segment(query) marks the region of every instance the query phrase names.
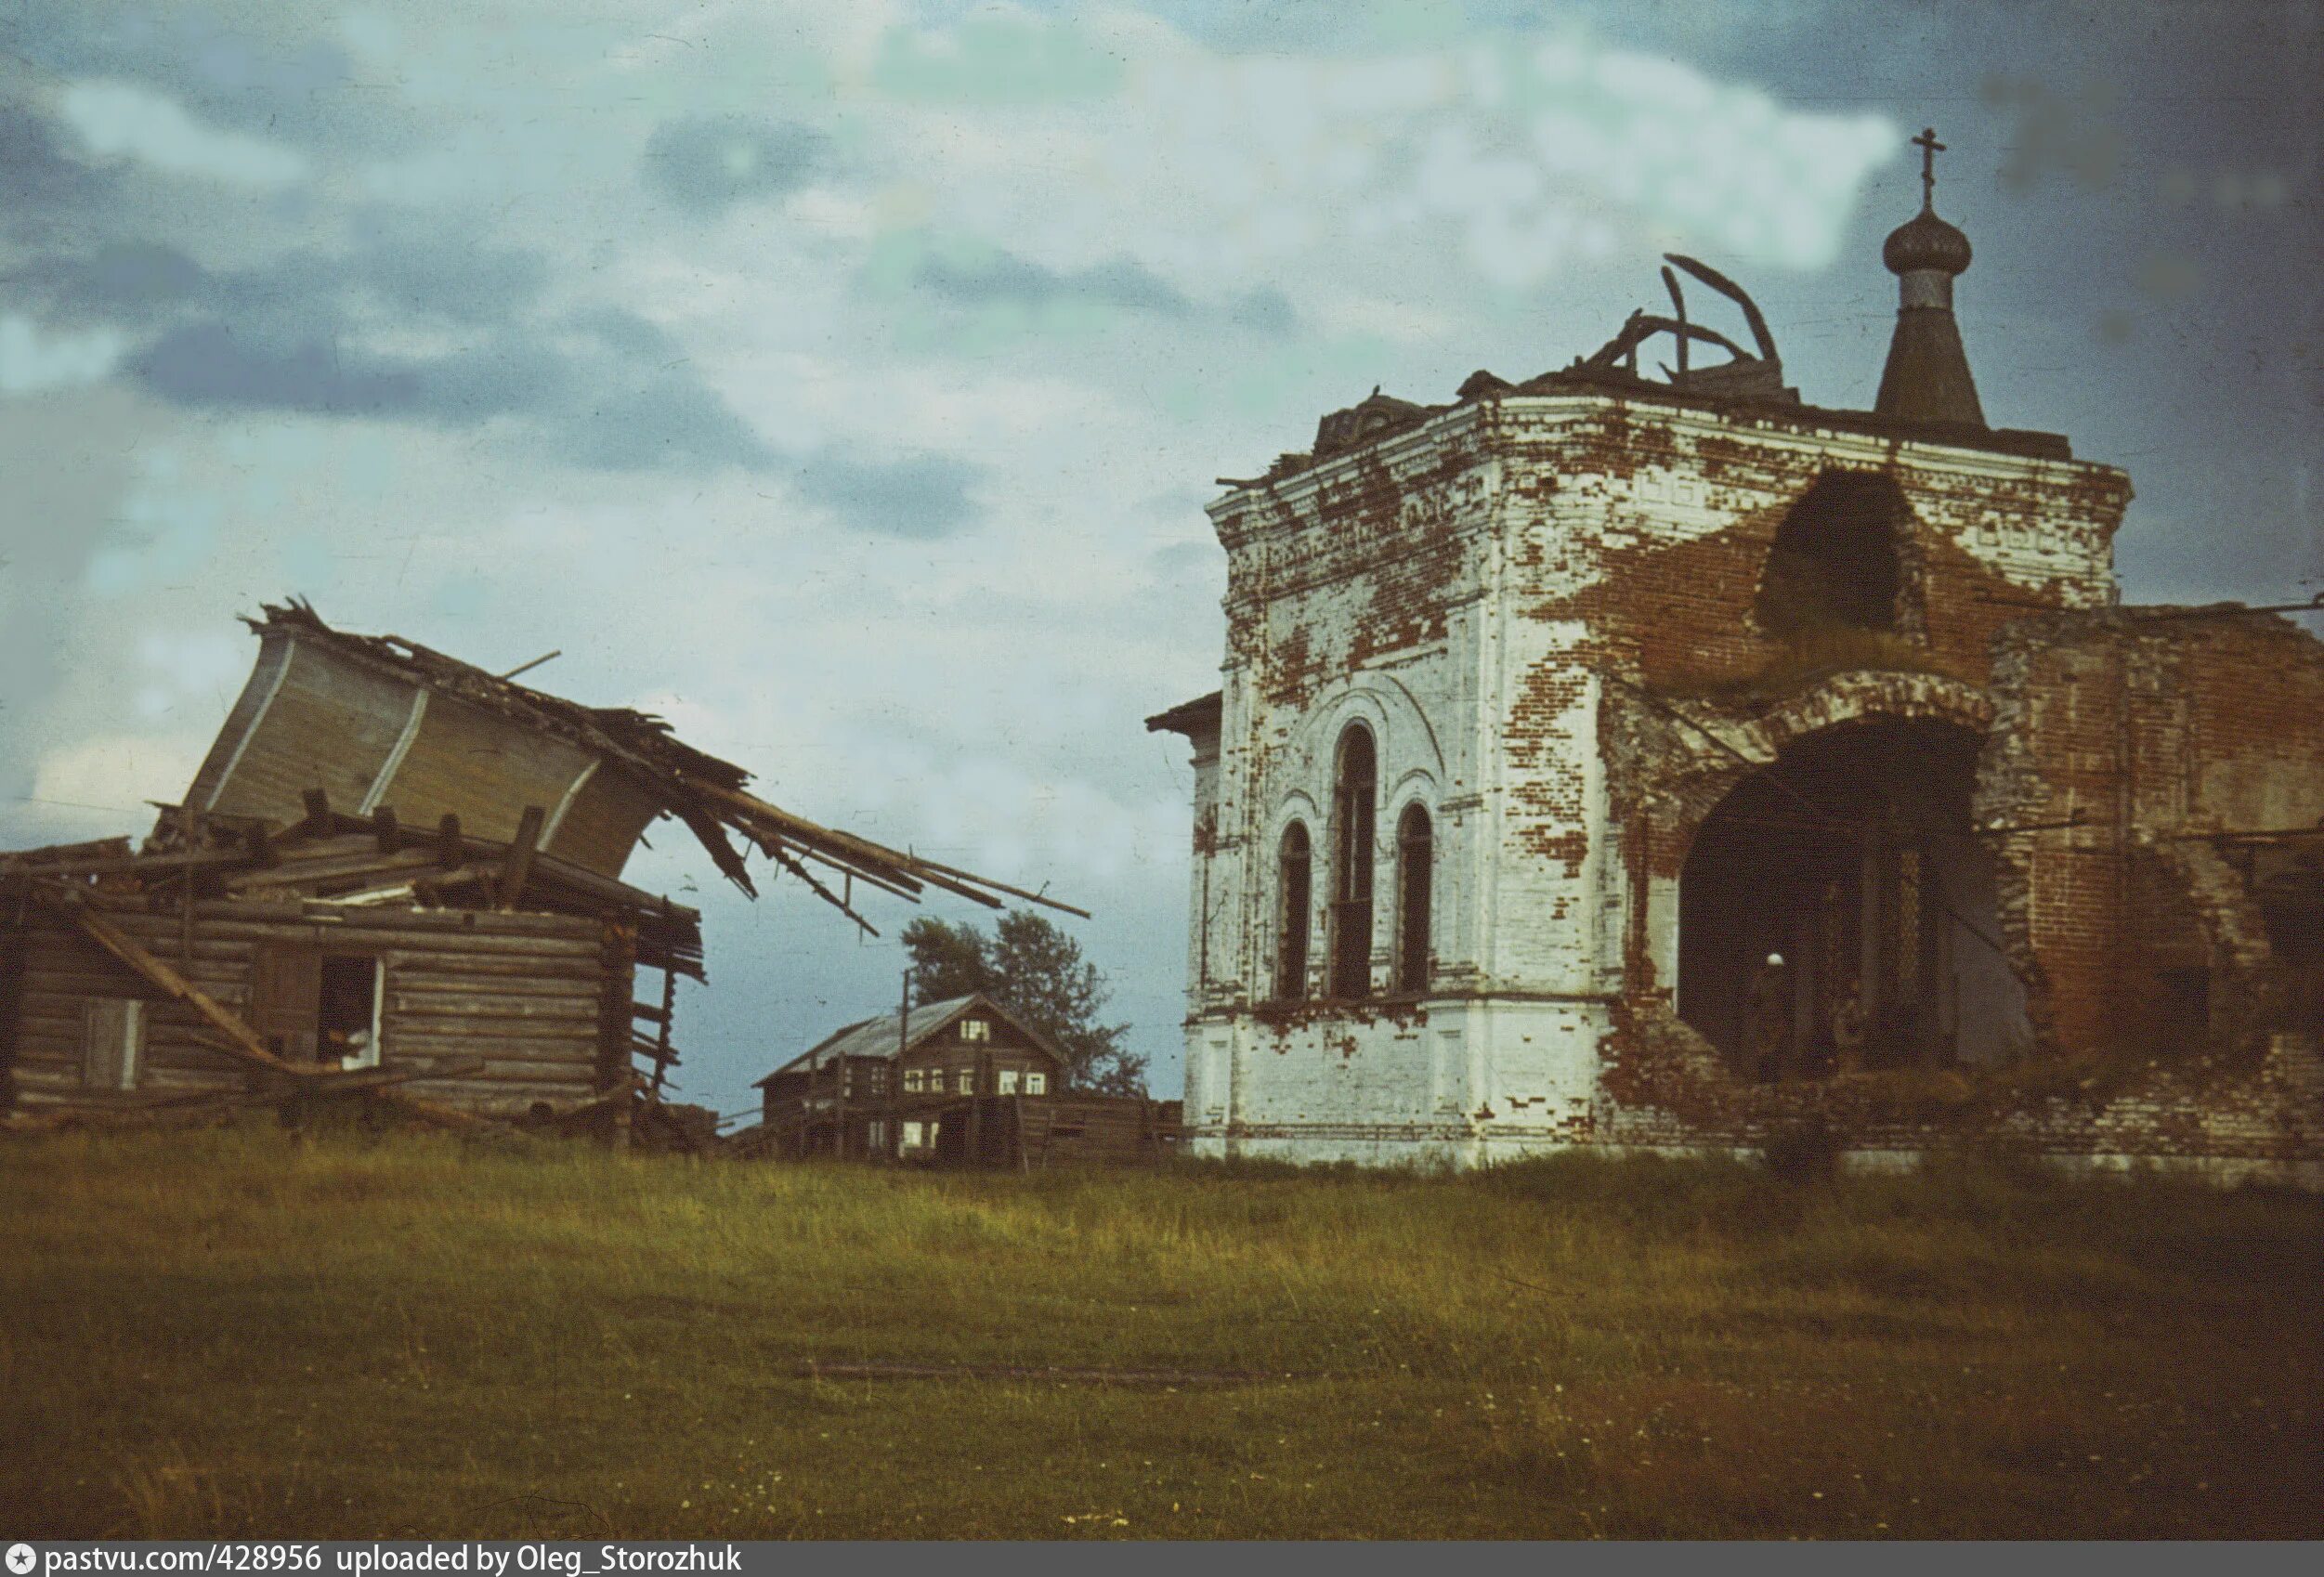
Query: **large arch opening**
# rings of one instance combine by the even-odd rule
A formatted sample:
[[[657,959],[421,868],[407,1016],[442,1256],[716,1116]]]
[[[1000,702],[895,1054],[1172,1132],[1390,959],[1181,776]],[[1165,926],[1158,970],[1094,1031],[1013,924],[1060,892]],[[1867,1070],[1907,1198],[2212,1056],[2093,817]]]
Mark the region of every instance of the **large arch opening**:
[[[1970,829],[1978,734],[1957,724],[1927,720],[1880,719],[1832,727],[1797,741],[1735,787],[1702,823],[1680,876],[1678,1011],[1748,1079],[1794,1079],[1886,1067],[1995,1064],[2016,1059],[2031,1043],[2023,986],[2001,949],[1993,860],[1987,841]]]

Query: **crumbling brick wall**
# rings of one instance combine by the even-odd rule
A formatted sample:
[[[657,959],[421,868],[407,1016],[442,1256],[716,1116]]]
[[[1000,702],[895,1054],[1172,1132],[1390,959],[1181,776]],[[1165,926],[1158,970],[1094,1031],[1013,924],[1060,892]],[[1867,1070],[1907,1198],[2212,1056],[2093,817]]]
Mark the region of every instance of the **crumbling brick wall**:
[[[1399,1143],[1494,1144],[1756,1142],[1770,1124],[1818,1114],[1869,1144],[1913,1148],[1962,1123],[2022,1126],[2056,1148],[2146,1154],[2163,1145],[2296,1154],[2280,1093],[2300,1087],[2302,1047],[2262,1049],[2236,1088],[2171,1074],[2145,1091],[2029,1084],[2006,1101],[1957,1073],[1926,1088],[1875,1079],[1746,1088],[1673,1012],[1678,882],[1694,831],[1728,790],[1790,740],[1874,719],[1931,719],[1983,736],[1976,818],[1997,834],[1998,935],[2048,1059],[2108,1044],[2126,1013],[2153,1017],[2159,998],[2122,991],[2122,958],[2253,972],[2255,919],[2202,849],[2159,841],[2227,816],[2324,814],[2282,783],[2324,784],[2313,740],[2324,702],[2305,678],[2271,696],[2261,674],[2315,661],[2261,630],[2181,624],[2128,637],[2111,604],[2110,541],[2130,492],[2119,470],[2043,455],[1917,443],[1802,413],[1711,411],[1598,394],[1488,398],[1429,414],[1366,447],[1238,488],[1211,509],[1230,566],[1221,744],[1201,772],[1187,1118],[1199,1141],[1232,1131],[1311,1156],[1390,1154]],[[1434,973],[1426,1001],[1357,1006],[1313,1001],[1325,969],[1332,748],[1352,720],[1373,728],[1380,748],[1377,868],[1389,870],[1397,810],[1418,798],[1435,818]],[[1808,649],[1768,616],[1769,555],[1800,503],[1832,473],[1875,478],[1893,494],[1894,603],[1861,638]],[[1306,823],[1315,849],[1308,1000],[1290,1005],[1274,980],[1276,852],[1289,819]],[[1395,924],[1384,880],[1374,911],[1374,979],[1384,986]],[[2124,806],[2140,866],[2087,851]]]

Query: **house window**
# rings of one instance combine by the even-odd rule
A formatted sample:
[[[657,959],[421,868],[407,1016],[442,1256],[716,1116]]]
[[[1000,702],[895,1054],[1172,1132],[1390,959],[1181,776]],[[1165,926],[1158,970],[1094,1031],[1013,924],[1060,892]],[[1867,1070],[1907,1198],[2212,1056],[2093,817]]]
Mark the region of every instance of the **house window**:
[[[1368,727],[1354,723],[1343,734],[1338,749],[1332,817],[1332,900],[1328,913],[1327,995],[1337,999],[1355,999],[1369,996],[1373,907],[1373,854],[1377,779],[1376,746]]]
[[[873,1152],[882,1152],[886,1149],[887,1138],[887,1125],[883,1119],[872,1119],[868,1126],[868,1148]]]
[[[960,1025],[960,1038],[965,1042],[987,1042],[990,1038],[990,1023],[980,1018],[962,1020]]]
[[[1432,826],[1427,810],[1417,802],[1406,807],[1398,823],[1398,945],[1395,979],[1398,991],[1419,994],[1429,984],[1432,867]]]
[[[914,1121],[907,1121],[902,1126],[902,1143],[904,1149],[917,1149],[923,1145],[924,1124]]]
[[[1005,1068],[998,1071],[998,1093],[1005,1095],[1017,1094],[1019,1087],[1019,1070]]]
[[[1025,1093],[1035,1096],[1040,1096],[1046,1093],[1046,1074],[1038,1071],[1029,1071],[1025,1075],[1024,1083]]]
[[[916,1067],[905,1069],[903,1076],[903,1088],[907,1093],[918,1093],[923,1089],[923,1076],[922,1070]]]
[[[104,998],[86,1003],[82,1081],[85,1089],[124,1091],[137,1088],[143,1060],[145,1034],[144,1002],[129,998]]]
[[[975,1074],[973,1068],[960,1068],[957,1074],[957,1089],[960,1094],[967,1095],[975,1093]]]
[[[1306,995],[1312,882],[1312,851],[1305,825],[1294,821],[1285,831],[1279,854],[1275,997],[1281,1000],[1298,1000]]]

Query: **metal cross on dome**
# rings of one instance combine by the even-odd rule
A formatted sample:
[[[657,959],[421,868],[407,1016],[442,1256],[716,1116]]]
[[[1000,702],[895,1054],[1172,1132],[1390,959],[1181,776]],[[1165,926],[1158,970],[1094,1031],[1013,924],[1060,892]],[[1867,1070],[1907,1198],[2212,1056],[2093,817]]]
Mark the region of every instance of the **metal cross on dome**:
[[[1921,148],[1923,154],[1924,209],[1933,209],[1933,189],[1934,186],[1933,159],[1936,152],[1946,150],[1946,146],[1937,140],[1932,127],[1925,127],[1921,135],[1910,140],[1912,145]]]

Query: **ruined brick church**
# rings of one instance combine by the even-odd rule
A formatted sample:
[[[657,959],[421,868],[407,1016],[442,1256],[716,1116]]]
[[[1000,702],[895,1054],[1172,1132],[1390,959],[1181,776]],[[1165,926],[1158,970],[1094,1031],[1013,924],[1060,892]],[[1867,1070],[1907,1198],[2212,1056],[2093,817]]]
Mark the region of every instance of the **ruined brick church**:
[[[2324,645],[2278,611],[2122,606],[2110,549],[2132,489],[2122,469],[2074,457],[2065,437],[1988,425],[1952,306],[1970,241],[1934,213],[1926,133],[1921,211],[1886,241],[1901,299],[1874,410],[1816,408],[1787,385],[1769,325],[1740,287],[1692,258],[1668,260],[1740,310],[1751,348],[1691,318],[1678,273],[1664,269],[1671,313],[1638,313],[1595,355],[1517,384],[1480,371],[1440,407],[1374,396],[1322,420],[1312,452],[1288,454],[1208,507],[1230,564],[1222,689],[1148,720],[1192,741],[1195,779],[1184,1118],[1195,1153],[1473,1166],[1565,1146],[1744,1149],[1809,1122],[1865,1156],[1899,1156],[1978,1134],[2098,1163],[2195,1164],[2215,1176],[2324,1181]],[[1659,380],[1638,368],[1648,344],[1670,358]]]

